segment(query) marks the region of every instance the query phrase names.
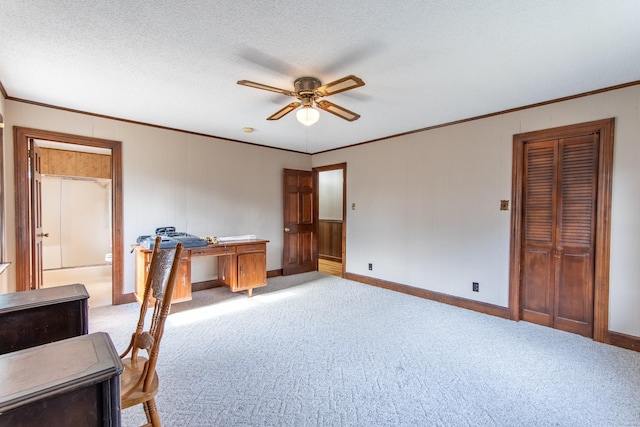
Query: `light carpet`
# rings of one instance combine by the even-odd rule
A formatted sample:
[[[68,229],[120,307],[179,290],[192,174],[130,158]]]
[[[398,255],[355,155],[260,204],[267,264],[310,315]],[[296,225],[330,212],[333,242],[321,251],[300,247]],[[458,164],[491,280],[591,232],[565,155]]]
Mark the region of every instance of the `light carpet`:
[[[315,272],[270,279],[268,287],[256,289],[252,298],[221,288],[195,292],[192,301],[175,304],[167,322],[160,352],[158,370],[161,384],[157,400],[163,426],[640,426],[640,353],[595,342],[588,338],[524,322],[515,322]],[[90,332],[108,331],[118,351],[124,350],[136,325],[138,304],[90,308]],[[141,425],[146,420],[141,406],[122,411],[123,426]]]

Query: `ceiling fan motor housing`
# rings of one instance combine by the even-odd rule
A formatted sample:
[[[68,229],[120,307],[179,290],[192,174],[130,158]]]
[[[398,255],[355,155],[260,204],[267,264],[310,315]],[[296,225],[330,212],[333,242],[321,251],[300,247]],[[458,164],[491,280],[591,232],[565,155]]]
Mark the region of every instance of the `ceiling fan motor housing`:
[[[315,90],[321,86],[321,82],[317,79],[312,77],[302,77],[295,80],[294,85],[295,92],[298,97],[302,97],[310,95],[315,95]]]

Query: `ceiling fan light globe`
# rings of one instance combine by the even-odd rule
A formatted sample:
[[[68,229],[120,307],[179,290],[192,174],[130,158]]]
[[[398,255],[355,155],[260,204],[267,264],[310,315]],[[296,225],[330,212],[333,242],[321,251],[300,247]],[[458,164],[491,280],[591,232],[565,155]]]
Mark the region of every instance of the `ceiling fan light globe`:
[[[310,107],[304,107],[297,111],[296,116],[297,120],[301,123],[306,126],[310,126],[316,123],[319,119],[319,111]]]

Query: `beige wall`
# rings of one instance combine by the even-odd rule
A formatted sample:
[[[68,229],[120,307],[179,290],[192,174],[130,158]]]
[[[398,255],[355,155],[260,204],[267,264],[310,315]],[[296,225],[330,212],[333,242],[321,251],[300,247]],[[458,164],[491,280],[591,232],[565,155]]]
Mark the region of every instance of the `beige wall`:
[[[510,212],[499,210],[500,199],[511,200],[512,136],[518,133],[613,117],[616,117],[612,212],[609,330],[640,337],[640,238],[640,85],[618,90],[381,141],[312,156],[314,167],[347,162],[347,214],[346,271],[508,307],[509,246],[510,240]],[[472,282],[480,282],[480,293],[472,293]],[[373,271],[368,271],[368,263],[373,263]],[[350,208],[356,202],[356,211]]]
[[[15,259],[15,217],[12,127],[19,126],[122,141],[124,230],[125,292],[133,292],[134,261],[129,249],[138,235],[151,234],[158,226],[175,226],[177,230],[201,236],[224,236],[253,234],[271,241],[267,246],[267,270],[273,270],[282,268],[282,168],[311,170],[311,156],[279,150],[237,143],[74,113],[12,101],[6,101],[5,160],[8,259]],[[8,282],[2,292],[15,290],[15,269],[11,267],[8,273]]]
[[[133,261],[127,249],[139,234],[151,233],[156,225],[170,225],[200,235],[254,234],[269,239],[267,269],[281,268],[282,239],[281,168],[305,169],[343,162],[347,162],[347,271],[503,306],[508,304],[510,212],[499,211],[499,200],[511,198],[512,134],[607,118],[616,117],[611,244],[610,307],[610,330],[640,337],[640,212],[640,85],[609,92],[312,156],[228,142],[72,113],[10,101],[0,102],[7,124],[5,131],[5,163],[8,261],[14,258],[13,150],[11,124],[123,141],[125,264],[125,290],[132,291]],[[0,283],[0,293],[13,289],[15,272],[10,268],[8,285]],[[471,292],[472,281],[480,282],[480,293]],[[367,271],[367,263],[373,263],[373,272]]]

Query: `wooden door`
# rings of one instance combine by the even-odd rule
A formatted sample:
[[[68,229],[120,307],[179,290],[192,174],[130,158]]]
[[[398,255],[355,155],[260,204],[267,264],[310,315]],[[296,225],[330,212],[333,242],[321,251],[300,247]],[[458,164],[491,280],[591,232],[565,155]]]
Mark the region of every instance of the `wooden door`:
[[[599,139],[599,134],[592,134],[527,143],[524,147],[524,205],[521,283],[522,287],[522,319],[587,336],[593,335],[594,291],[594,260]]]
[[[41,173],[42,169],[41,160],[41,152],[40,148],[33,139],[30,139],[29,158],[30,190],[30,206],[31,210],[30,214],[31,224],[30,230],[31,238],[31,248],[30,289],[40,289],[43,284],[43,265],[42,261],[43,237],[45,237],[42,227],[42,209],[41,205],[42,197],[42,180]]]
[[[311,171],[284,169],[283,174],[283,211],[284,215],[283,236],[283,275],[296,274],[316,270],[316,256],[314,248],[314,206],[313,175]]]

